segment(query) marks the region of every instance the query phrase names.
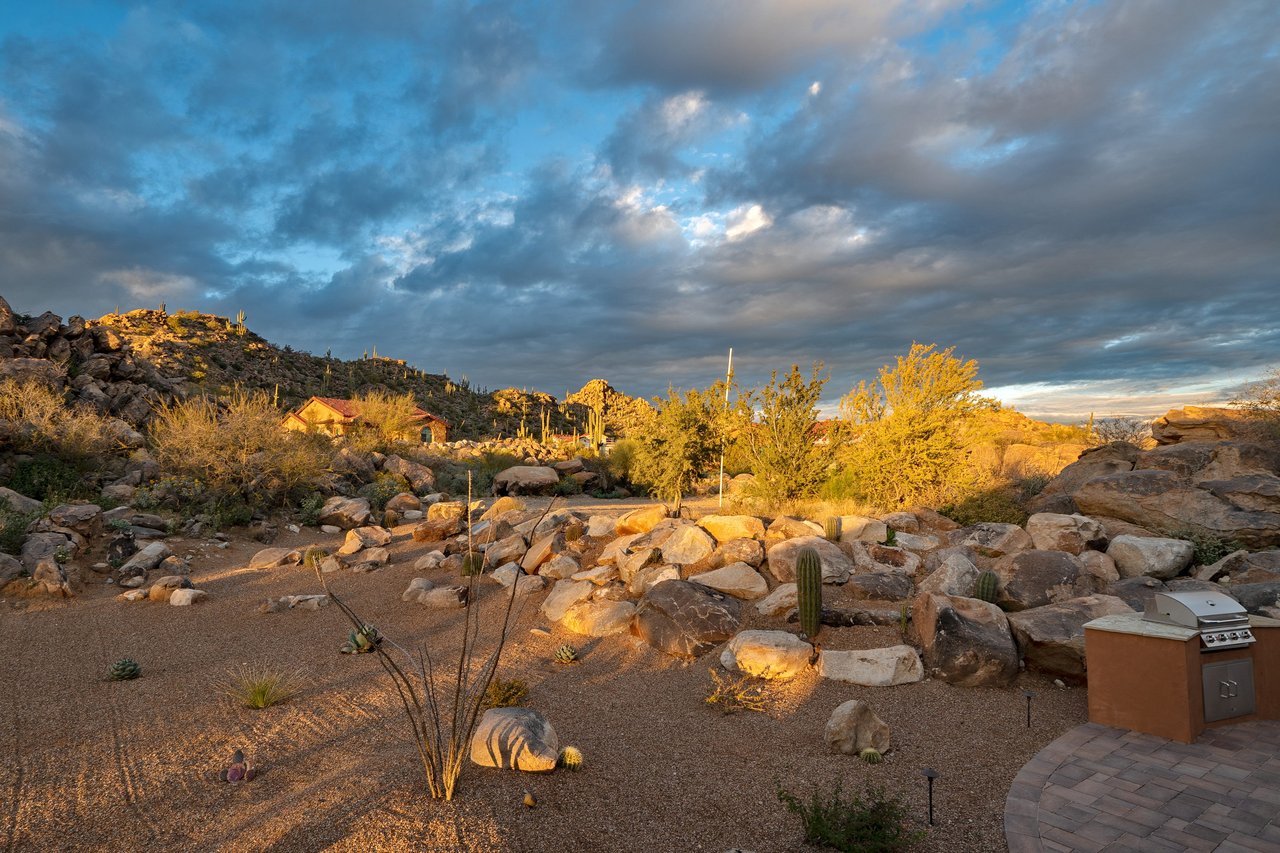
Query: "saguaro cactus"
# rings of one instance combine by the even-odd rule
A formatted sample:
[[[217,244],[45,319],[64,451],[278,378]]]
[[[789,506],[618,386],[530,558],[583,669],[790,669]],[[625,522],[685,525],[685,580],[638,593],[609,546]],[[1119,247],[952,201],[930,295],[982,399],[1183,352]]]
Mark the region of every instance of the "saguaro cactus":
[[[805,636],[811,640],[816,637],[821,628],[822,594],[822,572],[821,561],[817,551],[812,548],[804,548],[798,553],[796,569],[798,614],[800,627]]]

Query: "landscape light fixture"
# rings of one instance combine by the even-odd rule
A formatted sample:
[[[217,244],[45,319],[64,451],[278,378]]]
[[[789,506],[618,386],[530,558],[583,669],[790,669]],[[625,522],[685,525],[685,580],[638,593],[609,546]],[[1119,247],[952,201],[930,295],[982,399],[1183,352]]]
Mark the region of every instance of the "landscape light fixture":
[[[1026,699],[1026,724],[1027,728],[1031,728],[1031,708],[1032,698],[1036,695],[1035,691],[1029,690],[1022,690],[1023,695]]]
[[[933,807],[933,780],[938,777],[939,772],[932,768],[926,768],[922,771],[922,775],[927,778],[928,790],[928,826],[934,826]]]

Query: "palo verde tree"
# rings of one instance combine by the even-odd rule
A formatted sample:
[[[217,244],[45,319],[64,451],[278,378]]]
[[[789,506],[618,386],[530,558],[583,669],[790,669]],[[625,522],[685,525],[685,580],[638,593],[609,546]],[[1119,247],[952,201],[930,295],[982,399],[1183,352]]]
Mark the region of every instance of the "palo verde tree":
[[[876,383],[860,382],[842,402],[841,411],[851,437],[842,455],[845,477],[851,481],[856,495],[887,510],[914,504],[940,505],[977,487],[982,474],[969,463],[961,434],[968,419],[979,410],[989,409],[993,403],[977,394],[983,385],[977,378],[977,361],[962,361],[954,356],[954,347],[938,352],[935,344],[913,344],[907,356],[898,356],[895,366],[882,366]]]
[[[795,364],[781,381],[775,369],[767,385],[742,397],[742,404],[749,409],[758,409],[753,422],[742,430],[741,439],[755,476],[754,495],[769,507],[777,507],[788,501],[813,495],[828,475],[837,436],[830,434],[822,444],[816,428],[819,418],[818,406],[823,388],[830,376],[822,376],[823,364],[815,361],[807,380]]]
[[[674,513],[679,513],[684,495],[689,491],[696,479],[703,475],[717,458],[721,447],[721,431],[718,427],[723,417],[723,384],[718,383],[705,391],[689,390],[682,395],[669,388],[666,400],[656,397],[654,402],[657,409],[649,430],[638,438],[630,474],[633,481],[648,487],[654,496],[670,504]]]

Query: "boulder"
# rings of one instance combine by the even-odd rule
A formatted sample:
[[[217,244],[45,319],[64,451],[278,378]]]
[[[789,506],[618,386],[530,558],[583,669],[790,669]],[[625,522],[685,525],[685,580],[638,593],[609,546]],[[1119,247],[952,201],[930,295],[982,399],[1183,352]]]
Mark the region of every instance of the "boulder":
[[[778,516],[767,528],[765,534],[766,545],[772,545],[780,541],[798,537],[823,536],[825,532],[822,526],[814,522],[799,518],[788,516]]]
[[[910,577],[904,574],[894,573],[883,573],[879,574],[853,574],[844,586],[845,593],[855,600],[902,601],[911,598],[915,591],[915,586]]]
[[[43,511],[43,504],[39,501],[25,496],[7,487],[0,486],[0,505],[7,505],[11,509],[24,514],[29,514]]]
[[[328,499],[323,506],[319,515],[319,523],[332,525],[342,529],[352,529],[367,524],[371,516],[371,511],[368,499],[361,497],[356,498],[340,496],[335,496]]]
[[[9,582],[25,575],[28,571],[19,560],[14,557],[0,552],[0,588]]]
[[[668,580],[657,584],[646,592],[638,605],[632,625],[632,632],[650,645],[670,655],[685,657],[698,657],[736,634],[741,622],[739,605],[734,598],[701,585],[680,580]]]
[[[172,606],[189,606],[205,600],[208,596],[207,592],[203,590],[191,588],[178,588],[173,590],[169,598],[169,604]]]
[[[979,571],[972,561],[958,553],[951,553],[943,560],[942,564],[919,583],[919,591],[925,593],[951,596],[972,597]]]
[[[494,477],[493,486],[495,495],[529,495],[550,494],[559,482],[559,477],[555,470],[549,467],[541,466],[521,465],[505,469]]]
[[[1079,514],[1061,514],[1044,512],[1031,515],[1026,524],[1026,529],[1031,538],[1035,549],[1050,551],[1061,551],[1077,555],[1090,548],[1101,546],[1106,537],[1102,527],[1097,521]]]
[[[834,710],[825,727],[824,737],[830,751],[850,755],[858,755],[863,749],[872,748],[882,753],[887,752],[890,746],[890,729],[864,701],[855,699],[844,702]]]
[[[757,540],[763,538],[765,532],[763,523],[758,517],[746,515],[708,515],[698,520],[697,524],[708,532],[719,543],[724,543],[736,539],[744,539]]]
[[[681,579],[680,570],[676,567],[658,563],[643,567],[634,573],[627,584],[628,592],[634,596],[641,596],[654,586],[666,580]]]
[[[1031,538],[1019,525],[991,522],[982,522],[971,526],[953,531],[948,534],[948,540],[950,545],[968,547],[985,556],[998,557],[1030,549],[1034,546]]]
[[[1233,584],[1223,590],[1237,601],[1251,614],[1276,618],[1280,618],[1280,582],[1263,582],[1265,583]]]
[[[1078,679],[1083,677],[1085,672],[1085,649],[1084,624],[1098,617],[1133,612],[1132,608],[1120,598],[1108,595],[1092,595],[1033,608],[1008,615],[1008,621],[1028,668],[1065,678]]]
[[[881,543],[887,538],[888,528],[884,522],[873,518],[852,515],[841,517],[841,542],[853,542],[858,541],[872,543]]]
[[[431,469],[424,465],[403,458],[397,455],[388,455],[382,463],[382,470],[402,477],[409,482],[416,494],[426,494],[432,492],[435,487],[435,476]]]
[[[857,572],[898,574],[913,576],[920,568],[923,562],[920,556],[902,548],[873,543],[853,542],[845,545],[852,557]]]
[[[573,457],[573,458],[554,463],[552,467],[558,472],[563,475],[572,475],[585,471],[585,460],[581,457]]]
[[[1111,583],[1118,580],[1120,576],[1114,560],[1105,553],[1092,550],[1086,550],[1077,556],[1084,570],[1104,583]]]
[[[484,562],[486,567],[493,568],[508,562],[521,560],[526,552],[527,548],[524,538],[517,533],[511,536],[489,545],[484,552]]]
[[[568,554],[560,554],[553,557],[539,568],[539,575],[550,580],[564,579],[580,573],[580,565],[577,559]],[[613,577],[617,577],[617,567],[609,565],[597,567],[597,570],[610,570]]]
[[[1105,591],[1106,595],[1118,597],[1136,611],[1144,611],[1154,593],[1166,590],[1166,585],[1160,580],[1145,576],[1120,579],[1108,585]]]
[[[696,563],[710,555],[716,546],[713,537],[696,525],[684,525],[675,529],[665,541],[661,548],[663,559],[667,564],[684,565]]]
[[[1121,535],[1112,541],[1106,552],[1114,561],[1121,578],[1145,576],[1161,579],[1174,578],[1188,568],[1194,555],[1194,547],[1191,542],[1175,539]]]
[[[711,557],[718,567],[738,562],[745,563],[757,569],[764,562],[765,552],[760,542],[754,539],[742,538],[736,538],[721,543]]]
[[[758,599],[768,593],[768,585],[763,576],[749,565],[739,562],[712,571],[690,576],[688,580],[727,594],[739,599],[750,600]]]
[[[421,594],[429,591],[436,586],[429,578],[422,577],[412,579],[407,589],[402,595],[402,601],[409,602],[417,602]]]
[[[785,583],[780,585],[755,605],[756,611],[765,616],[779,616],[796,607],[798,603],[797,583]]]
[[[62,532],[44,531],[29,534],[23,542],[19,556],[22,563],[27,569],[33,571],[39,562],[48,559],[57,559],[64,563],[66,558],[58,559],[61,551],[73,558],[78,549],[76,544],[69,536]],[[156,564],[164,557],[156,558]]]
[[[151,601],[160,602],[168,602],[176,589],[191,589],[192,585],[189,577],[178,575],[160,577],[153,583],[149,590],[148,597]]]
[[[589,517],[587,525],[586,535],[593,538],[603,538],[613,534],[616,522],[613,517],[604,515],[593,515]]]
[[[997,561],[993,570],[1000,576],[1000,604],[1008,610],[1018,611],[1089,594],[1098,590],[1101,584],[1094,576],[1084,571],[1079,559],[1068,553],[1059,551],[1030,550],[1007,556]]]
[[[38,561],[32,573],[29,591],[54,597],[72,597],[80,586],[78,576],[71,570],[54,559],[46,558]]]
[[[767,558],[769,572],[780,582],[788,582],[795,579],[795,566],[800,551],[805,547],[813,548],[818,554],[822,567],[822,578],[824,583],[845,583],[854,570],[854,562],[835,544],[818,535],[805,535],[780,541],[768,549]]]
[[[163,560],[172,555],[172,549],[162,541],[153,541],[135,553],[131,558],[122,565],[118,571],[119,575],[126,575],[144,573],[157,567]]]
[[[937,536],[926,534],[896,533],[894,543],[897,548],[904,549],[908,551],[921,553],[933,550],[941,546],[941,541]]]
[[[917,597],[913,605],[912,618],[923,648],[923,659],[930,677],[964,687],[1005,686],[1011,683],[1018,673],[1019,656],[1005,614],[996,605],[976,599],[924,594]]]
[[[1158,444],[1165,445],[1188,441],[1227,440],[1251,437],[1257,424],[1245,411],[1216,407],[1187,406],[1180,409],[1173,409],[1153,421],[1151,427],[1152,436]]]
[[[547,583],[546,579],[539,576],[526,574],[517,563],[512,562],[502,565],[493,571],[490,576],[492,580],[509,589],[512,585],[516,583],[516,595],[527,595],[544,589]]]
[[[570,607],[560,621],[561,625],[572,632],[591,637],[602,637],[628,632],[636,607],[631,601],[599,599],[580,602]]]
[[[385,508],[391,511],[402,514],[422,510],[422,503],[418,496],[408,492],[403,492],[396,495],[387,502]]]
[[[1032,501],[1032,507],[1039,511],[1044,510],[1046,503],[1060,496],[1072,498],[1081,486],[1099,477],[1133,470],[1141,452],[1138,446],[1121,441],[1111,443],[1087,450],[1074,462],[1061,470]]]
[[[260,550],[249,560],[248,569],[266,569],[289,565],[299,565],[302,559],[302,553],[296,549],[272,547]]]
[[[884,648],[851,651],[825,650],[820,653],[818,668],[820,675],[824,678],[870,687],[885,687],[918,682],[924,679],[924,669],[919,654],[910,645],[900,645]]]
[[[468,587],[463,585],[440,585],[418,591],[416,597],[408,599],[431,609],[460,609],[467,605],[469,597]]]
[[[521,560],[521,566],[528,572],[533,573],[538,571],[541,566],[566,549],[566,541],[564,533],[557,531],[546,535],[539,539],[534,541]]]
[[[1232,583],[1256,583],[1280,580],[1280,550],[1273,549],[1251,553],[1243,550],[1234,551],[1211,565],[1204,567],[1196,572],[1196,578],[1211,581],[1224,577],[1229,577]]]
[[[412,537],[415,542],[441,542],[461,532],[463,524],[460,516],[428,519],[414,526]],[[490,537],[476,537],[480,541],[493,542],[492,533]],[[482,533],[487,532],[493,527],[485,529]]]
[[[731,640],[721,655],[720,662],[726,669],[765,679],[778,681],[791,680],[809,670],[814,649],[812,645],[789,632],[776,630],[747,630],[739,633]]]
[[[615,523],[614,532],[621,537],[630,534],[641,534],[649,532],[659,523],[667,518],[666,506],[654,505],[639,508],[626,513],[617,519]]]
[[[98,534],[101,530],[101,507],[91,504],[64,504],[56,507],[49,512],[48,521],[58,527],[71,529],[83,536],[90,537]]]
[[[563,619],[568,610],[576,604],[590,599],[595,590],[595,585],[588,581],[578,581],[563,579],[557,582],[542,604],[541,611],[550,621],[557,622]]]
[[[479,766],[526,771],[543,772],[554,770],[559,756],[559,742],[556,732],[548,720],[535,709],[521,707],[505,707],[488,709],[478,723],[471,742],[470,759]]]

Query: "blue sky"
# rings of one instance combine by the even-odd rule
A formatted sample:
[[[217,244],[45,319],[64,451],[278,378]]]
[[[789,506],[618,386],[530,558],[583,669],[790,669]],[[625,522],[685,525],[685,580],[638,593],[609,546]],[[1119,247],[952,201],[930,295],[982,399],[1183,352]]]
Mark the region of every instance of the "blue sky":
[[[31,2],[0,16],[0,293],[20,311],[96,316],[118,306],[246,312],[250,327],[277,343],[350,357],[372,348],[489,388],[517,385],[562,394],[598,375],[637,395],[711,383],[732,345],[740,380],[753,385],[793,363],[826,362],[831,402],[916,342],[935,342],[979,361],[987,388],[1026,413],[1068,419],[1223,399],[1280,360],[1280,7],[1271,2],[830,2],[450,2]]]

